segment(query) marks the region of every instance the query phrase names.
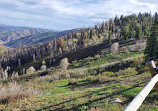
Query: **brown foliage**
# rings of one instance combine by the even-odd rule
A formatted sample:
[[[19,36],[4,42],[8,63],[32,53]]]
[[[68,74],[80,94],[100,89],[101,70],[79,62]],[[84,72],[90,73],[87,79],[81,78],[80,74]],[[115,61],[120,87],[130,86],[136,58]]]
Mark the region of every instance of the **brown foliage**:
[[[62,50],[65,50],[65,42],[64,37],[60,37],[59,40],[59,45]]]
[[[13,101],[19,99],[30,97],[34,96],[33,95],[32,93],[28,92],[24,93],[13,94],[7,95],[1,98],[0,97],[0,102],[3,104],[5,104],[9,102],[9,101]]]

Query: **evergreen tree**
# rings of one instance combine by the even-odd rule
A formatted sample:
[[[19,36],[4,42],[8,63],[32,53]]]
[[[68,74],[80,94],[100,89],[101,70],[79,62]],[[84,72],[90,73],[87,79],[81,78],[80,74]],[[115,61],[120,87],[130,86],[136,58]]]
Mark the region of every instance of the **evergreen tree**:
[[[90,38],[92,38],[95,34],[95,33],[94,29],[91,29],[90,32]]]
[[[137,40],[141,40],[142,38],[142,27],[139,25],[138,24],[136,31],[136,38]]]
[[[117,14],[114,20],[115,24],[118,25],[119,24],[119,20],[117,16]]]
[[[112,19],[110,19],[109,22],[109,32],[110,30],[113,34],[114,30],[114,24]]]
[[[105,26],[104,21],[101,26],[102,32],[103,33],[105,33]]]
[[[151,32],[151,36],[153,36],[154,35],[156,39],[155,47],[154,51],[154,55],[157,59],[158,57],[158,19],[157,17],[154,21],[154,26],[153,24],[154,28]],[[152,32],[153,31],[155,32]]]
[[[147,41],[147,45],[145,50],[144,53],[146,56],[147,57],[151,57],[158,56],[157,53],[158,55],[158,39],[157,41],[158,37],[158,19],[157,17],[154,21],[153,27],[151,28],[151,32],[150,36]]]
[[[155,14],[155,18],[158,18],[158,13],[156,11]]]
[[[129,36],[128,38],[129,34],[129,27],[127,26],[126,25],[124,29],[123,27],[123,33],[122,31],[123,37],[124,40],[128,40]]]
[[[129,38],[132,39],[130,38],[135,38],[135,36],[136,32],[135,32],[134,28],[130,27],[129,34]]]

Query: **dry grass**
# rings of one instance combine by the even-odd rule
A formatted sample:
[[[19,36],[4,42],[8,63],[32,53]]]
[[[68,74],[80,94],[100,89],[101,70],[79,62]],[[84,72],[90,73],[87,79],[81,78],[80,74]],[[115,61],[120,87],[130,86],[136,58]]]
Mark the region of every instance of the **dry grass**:
[[[113,72],[104,72],[101,74],[109,77],[113,77],[117,75]]]
[[[30,92],[27,92],[23,93],[13,94],[7,95],[5,96],[0,99],[0,102],[3,104],[5,104],[9,102],[9,101],[13,101],[19,99],[30,97],[31,97],[34,95]]]
[[[105,109],[98,107],[92,107],[87,111],[105,111]]]
[[[112,79],[112,78],[105,75],[99,75],[96,77],[96,81],[99,83],[102,83],[111,81]]]
[[[25,86],[20,84],[17,84],[16,82],[13,82],[3,85],[1,83],[0,87],[1,91],[0,89],[0,102],[4,104],[4,103],[8,103],[10,101],[20,99],[26,97],[30,97],[34,95],[38,95],[42,92],[41,91],[30,87],[31,88],[25,88]]]
[[[74,78],[69,80],[69,84],[67,85],[77,85],[78,84],[78,80]]]
[[[124,75],[124,74],[136,72],[135,68],[128,68],[124,70],[121,70],[115,74],[119,75]]]

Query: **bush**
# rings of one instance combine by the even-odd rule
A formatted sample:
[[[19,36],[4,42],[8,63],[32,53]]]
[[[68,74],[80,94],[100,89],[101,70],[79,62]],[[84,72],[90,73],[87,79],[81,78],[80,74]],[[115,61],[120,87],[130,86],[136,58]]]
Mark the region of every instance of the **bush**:
[[[96,55],[95,56],[96,59],[100,59],[102,57],[98,54]]]
[[[52,80],[59,80],[60,79],[59,75],[54,75],[56,74],[52,75]]]
[[[42,65],[45,65],[47,63],[44,61],[42,61]]]
[[[100,83],[102,83],[107,82],[113,80],[105,75],[99,75],[96,77],[96,81]]]
[[[86,79],[88,81],[97,81],[96,78],[96,76],[87,76]]]
[[[65,58],[60,61],[60,66],[63,71],[67,70],[67,69],[69,65],[68,58]]]
[[[149,71],[149,69],[146,65],[145,67],[141,67],[138,71],[140,73],[141,73]]]
[[[35,72],[36,71],[34,67],[30,67],[26,70],[26,74],[30,74]]]
[[[13,94],[7,95],[1,98],[0,101],[2,104],[5,104],[9,102],[10,101],[11,101],[23,98],[32,97],[33,96],[32,93],[26,92],[27,93],[23,93]]]
[[[119,75],[124,75],[124,74],[136,72],[135,68],[128,68],[124,70],[121,70],[115,74]]]
[[[41,70],[46,70],[47,69],[46,65],[42,65],[40,69]]]
[[[12,82],[10,83],[9,83],[5,85],[0,84],[0,90],[1,88],[0,93],[0,100],[2,103],[6,103],[12,100],[18,99],[26,97],[29,97],[34,95],[38,95],[42,92],[40,90],[32,88],[28,87],[30,88],[24,88],[24,86],[16,83],[15,81],[14,83]]]
[[[77,85],[78,84],[78,80],[73,78],[74,79],[70,79],[68,85]]]
[[[125,47],[120,48],[120,53],[129,53],[130,52],[127,46],[123,46]]]
[[[63,74],[61,75],[61,79],[70,79],[70,74],[68,73]]]
[[[84,71],[80,69],[77,70],[70,73],[71,78],[81,78],[85,76],[86,75],[85,71]]]
[[[120,43],[116,42],[112,44],[110,49],[111,53],[116,54],[118,52],[119,44]]]
[[[137,58],[133,60],[134,67],[139,67],[143,64],[144,60],[143,58]]]
[[[116,74],[112,72],[104,72],[101,74],[109,77],[113,77],[117,75]]]
[[[51,75],[47,75],[45,76],[41,76],[36,79],[36,82],[52,82],[53,80]]]

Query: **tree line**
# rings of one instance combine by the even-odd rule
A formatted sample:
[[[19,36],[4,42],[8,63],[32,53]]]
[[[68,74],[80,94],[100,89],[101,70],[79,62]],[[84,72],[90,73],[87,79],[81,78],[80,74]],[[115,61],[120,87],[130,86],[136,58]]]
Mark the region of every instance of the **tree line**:
[[[110,45],[112,41],[112,39],[126,40],[131,39],[135,39],[139,40],[145,37],[149,37],[151,33],[151,28],[156,17],[157,19],[158,15],[156,12],[153,16],[151,13],[142,13],[144,14],[139,13],[138,15],[133,14],[128,16],[123,16],[122,14],[119,18],[117,15],[114,19],[109,19],[108,21],[104,21],[100,24],[97,24],[93,27],[87,28],[83,28],[78,32],[73,33],[69,33],[61,37],[57,38],[54,39],[54,40],[43,43],[39,43],[35,45],[29,46],[25,46],[14,49],[9,49],[5,52],[0,54],[0,65],[1,69],[6,69],[8,66],[9,68],[10,76],[14,70],[21,69],[23,65],[29,62],[35,63],[37,61],[35,60],[40,60],[41,58],[46,57],[50,58],[50,62],[55,59],[54,57],[58,55],[62,55],[63,53],[67,53],[72,51],[76,51],[76,49],[89,47],[90,46],[99,44],[107,40]],[[1,74],[3,71],[1,70]]]

